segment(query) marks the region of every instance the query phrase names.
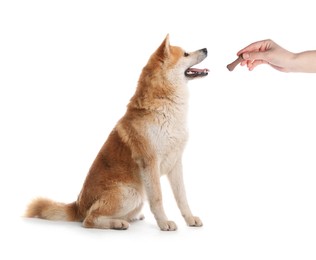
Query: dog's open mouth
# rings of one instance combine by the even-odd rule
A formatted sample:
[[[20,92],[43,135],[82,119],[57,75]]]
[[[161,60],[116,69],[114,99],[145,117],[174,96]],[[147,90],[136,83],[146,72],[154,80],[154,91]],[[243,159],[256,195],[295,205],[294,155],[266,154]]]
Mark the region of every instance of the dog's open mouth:
[[[192,68],[188,68],[185,72],[185,76],[192,78],[199,77],[203,77],[208,75],[209,70],[207,69],[202,69]]]

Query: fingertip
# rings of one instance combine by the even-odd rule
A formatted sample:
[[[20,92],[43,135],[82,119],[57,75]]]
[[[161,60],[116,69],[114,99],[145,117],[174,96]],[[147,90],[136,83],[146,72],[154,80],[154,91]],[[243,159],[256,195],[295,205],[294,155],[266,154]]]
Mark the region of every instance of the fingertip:
[[[239,56],[246,52],[246,49],[244,48],[242,49],[237,52],[237,56]]]
[[[249,59],[250,56],[249,53],[243,53],[242,52],[241,57],[245,60]]]

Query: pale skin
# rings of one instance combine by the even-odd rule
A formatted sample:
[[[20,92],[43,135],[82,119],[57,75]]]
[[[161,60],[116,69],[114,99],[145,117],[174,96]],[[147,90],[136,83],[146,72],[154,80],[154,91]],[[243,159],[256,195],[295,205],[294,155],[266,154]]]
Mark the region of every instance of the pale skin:
[[[273,41],[268,39],[269,40],[264,40],[255,42],[240,50],[237,55],[242,57],[243,59],[240,64],[243,66],[247,66],[250,71],[259,65],[264,64],[268,64],[275,69],[282,72],[297,72],[312,73],[316,73],[316,50],[311,50],[295,53],[287,50],[277,44]]]

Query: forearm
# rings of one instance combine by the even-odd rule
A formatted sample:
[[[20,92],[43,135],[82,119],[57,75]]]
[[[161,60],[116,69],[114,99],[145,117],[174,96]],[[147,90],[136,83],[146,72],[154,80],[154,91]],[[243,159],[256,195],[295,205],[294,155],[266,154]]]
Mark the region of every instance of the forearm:
[[[292,61],[292,65],[290,70],[293,72],[301,72],[312,73],[316,73],[316,50],[311,50],[313,51],[305,51],[300,53],[296,53]]]

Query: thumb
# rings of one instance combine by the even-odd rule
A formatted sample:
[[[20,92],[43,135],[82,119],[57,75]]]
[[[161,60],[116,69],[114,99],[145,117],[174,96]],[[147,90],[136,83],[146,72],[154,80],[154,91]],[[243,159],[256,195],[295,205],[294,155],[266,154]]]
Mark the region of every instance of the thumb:
[[[266,52],[246,52],[242,54],[242,58],[245,60],[265,60],[266,54]]]

